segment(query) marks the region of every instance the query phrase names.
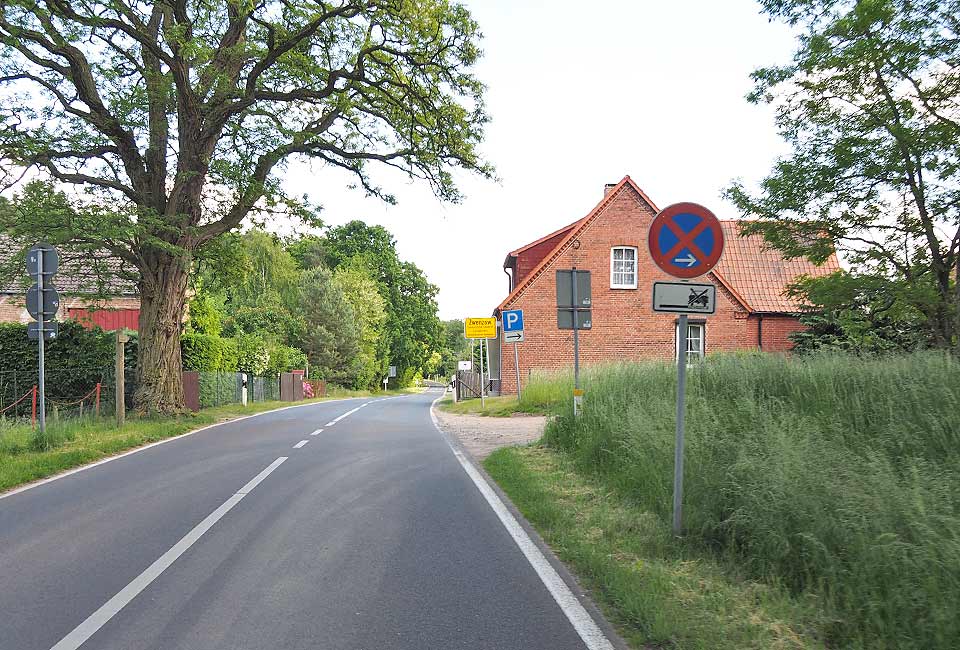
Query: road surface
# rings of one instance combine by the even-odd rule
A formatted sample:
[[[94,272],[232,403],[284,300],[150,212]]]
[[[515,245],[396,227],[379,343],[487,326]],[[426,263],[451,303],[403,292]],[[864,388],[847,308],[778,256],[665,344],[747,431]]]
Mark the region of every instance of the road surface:
[[[439,390],[386,399],[356,399],[299,406],[220,425],[0,498],[0,647],[4,650],[147,650],[257,650],[596,649],[612,647],[595,622],[539,553],[481,477],[433,425],[429,409]]]

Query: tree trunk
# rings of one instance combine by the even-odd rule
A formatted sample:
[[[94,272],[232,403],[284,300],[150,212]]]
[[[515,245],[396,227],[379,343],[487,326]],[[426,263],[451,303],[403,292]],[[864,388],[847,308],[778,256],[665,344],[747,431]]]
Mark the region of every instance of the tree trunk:
[[[139,318],[139,333],[137,383],[134,395],[135,409],[142,414],[173,414],[184,410],[180,338],[182,322],[185,309],[189,269],[188,257],[158,251],[149,253],[141,270],[140,290],[141,306]]]

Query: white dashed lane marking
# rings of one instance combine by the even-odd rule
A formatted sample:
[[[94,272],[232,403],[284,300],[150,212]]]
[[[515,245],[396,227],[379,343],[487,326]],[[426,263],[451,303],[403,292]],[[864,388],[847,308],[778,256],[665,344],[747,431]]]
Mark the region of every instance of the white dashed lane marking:
[[[301,441],[296,444],[295,444],[293,448],[297,449],[301,448],[307,444],[308,444],[309,440],[301,440]]]
[[[145,589],[238,503],[288,458],[280,456],[202,521],[137,577],[55,645],[51,650],[77,650],[88,639],[107,623],[131,601]]]

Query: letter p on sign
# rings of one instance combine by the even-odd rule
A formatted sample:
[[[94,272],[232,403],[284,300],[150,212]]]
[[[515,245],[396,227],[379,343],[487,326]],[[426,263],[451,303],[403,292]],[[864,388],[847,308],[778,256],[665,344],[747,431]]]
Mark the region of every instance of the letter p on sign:
[[[506,310],[502,312],[503,331],[506,333],[518,331],[522,331],[524,329],[523,320],[523,315],[522,310]]]

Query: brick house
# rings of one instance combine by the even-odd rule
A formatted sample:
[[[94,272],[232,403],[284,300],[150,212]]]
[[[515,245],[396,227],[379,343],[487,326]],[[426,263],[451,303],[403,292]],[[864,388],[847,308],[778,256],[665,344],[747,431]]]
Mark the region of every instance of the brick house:
[[[118,258],[103,254],[92,257],[62,249],[60,267],[53,281],[62,298],[56,320],[74,319],[89,327],[96,325],[105,330],[138,329],[140,302],[134,277]],[[6,237],[0,236],[0,269],[6,271],[0,285],[0,322],[13,322],[28,323],[33,320],[25,308],[25,293],[34,281],[26,276],[23,267],[23,247]]]
[[[671,281],[649,258],[646,241],[650,224],[659,209],[628,175],[618,183],[605,186],[603,199],[584,218],[507,254],[503,269],[509,277],[509,294],[494,311],[497,318],[504,309],[524,309],[525,342],[518,345],[521,377],[526,377],[531,370],[568,368],[572,366],[572,331],[557,328],[555,270],[574,268],[592,271],[592,329],[580,331],[580,356],[582,365],[621,360],[648,359],[675,359],[679,349],[676,314],[652,312],[652,286],[655,281]],[[804,259],[785,260],[778,252],[766,248],[761,236],[739,236],[736,221],[724,221],[725,249],[719,265],[700,279],[718,285],[716,314],[691,318],[684,344],[690,357],[718,351],[751,350],[786,352],[793,347],[787,336],[803,327],[798,320],[799,305],[784,294],[788,285],[801,275],[822,276],[841,269],[835,254],[819,267]],[[491,339],[489,358],[494,386],[504,394],[516,394],[516,385],[513,349]]]

